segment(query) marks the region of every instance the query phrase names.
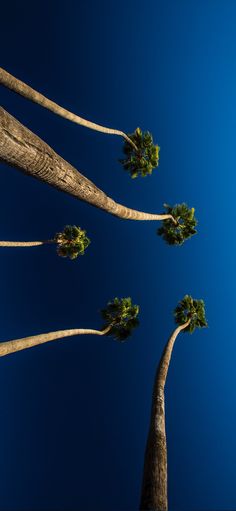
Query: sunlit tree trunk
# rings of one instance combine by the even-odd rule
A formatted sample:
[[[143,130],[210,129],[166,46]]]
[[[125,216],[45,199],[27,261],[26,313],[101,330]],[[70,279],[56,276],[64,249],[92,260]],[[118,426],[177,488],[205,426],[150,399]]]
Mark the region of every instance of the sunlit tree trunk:
[[[116,216],[124,219],[137,220],[162,220],[171,218],[175,224],[175,221],[170,214],[153,214],[137,211],[126,207],[117,203],[106,195],[103,191],[96,187],[93,183],[57,154],[43,141],[13,117],[0,106],[0,160],[13,166],[19,169],[25,173],[49,184],[54,187],[71,195],[79,199],[87,202]]]
[[[178,334],[190,324],[190,319],[185,323],[177,327],[172,334],[165,347],[156,374],[153,391],[150,425],[147,441],[144,462],[143,478],[141,496],[140,511],[167,511],[168,507],[167,488],[167,450],[165,424],[165,401],[164,390],[170,361],[174,344]]]
[[[13,353],[19,351],[39,345],[52,341],[68,337],[79,335],[95,335],[102,336],[107,334],[111,328],[109,325],[105,330],[83,329],[71,329],[51,332],[23,338],[14,340],[10,340],[5,342],[0,342],[0,356],[8,355]]]
[[[39,246],[51,243],[56,243],[52,240],[47,240],[49,241],[29,241],[25,242],[13,241],[0,241],[0,247],[28,247]]]
[[[0,67],[0,84],[1,84],[17,93],[34,102],[53,112],[58,115],[66,119],[75,123],[94,130],[108,134],[114,135],[118,135],[122,137],[128,142],[136,149],[137,148],[133,141],[122,131],[105,127],[84,119],[60,106],[32,88],[6,71]]]

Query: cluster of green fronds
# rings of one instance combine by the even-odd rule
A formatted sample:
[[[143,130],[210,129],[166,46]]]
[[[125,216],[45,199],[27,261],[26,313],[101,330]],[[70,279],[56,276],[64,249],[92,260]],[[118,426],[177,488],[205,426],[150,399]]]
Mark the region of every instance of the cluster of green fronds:
[[[84,255],[84,252],[90,243],[89,239],[86,235],[86,231],[77,226],[73,226],[67,225],[61,233],[57,233],[55,237],[55,241],[57,244],[57,252],[59,256],[64,257],[68,257],[71,259],[76,259],[80,255]]]
[[[208,327],[205,315],[205,305],[203,300],[199,300],[193,299],[190,295],[186,295],[179,303],[174,312],[175,320],[178,325],[181,325],[185,323],[190,319],[190,323],[188,327],[184,330],[192,333],[197,328]]]
[[[131,140],[133,141],[137,148],[137,151],[127,140],[124,143],[123,151],[126,157],[123,159],[119,160],[122,164],[125,170],[130,171],[131,178],[135,178],[139,175],[143,177],[152,174],[152,169],[158,166],[159,158],[159,146],[153,144],[153,139],[152,135],[148,132],[142,133],[141,129],[137,128],[134,133],[128,135]]]
[[[164,220],[162,226],[157,230],[157,234],[163,237],[164,240],[170,245],[182,245],[185,240],[189,238],[193,235],[197,233],[196,229],[197,221],[194,215],[194,208],[190,208],[184,203],[178,204],[172,207],[164,203],[165,210],[166,209],[165,213],[172,215],[176,222],[176,225],[172,219],[168,219]]]
[[[111,325],[111,329],[107,334],[113,336],[117,340],[122,342],[129,336],[131,335],[133,329],[139,325],[139,322],[137,318],[139,311],[139,306],[133,305],[130,297],[125,298],[114,298],[114,300],[108,303],[106,308],[101,311],[102,316],[105,322],[104,329]]]

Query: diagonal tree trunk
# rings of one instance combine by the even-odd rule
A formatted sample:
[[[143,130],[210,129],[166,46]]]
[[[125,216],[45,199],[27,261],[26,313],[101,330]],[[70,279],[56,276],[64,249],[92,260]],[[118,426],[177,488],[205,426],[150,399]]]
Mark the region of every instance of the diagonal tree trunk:
[[[66,119],[75,123],[94,130],[108,134],[114,135],[118,135],[122,137],[131,145],[137,150],[135,143],[122,131],[105,127],[84,119],[69,111],[58,105],[54,102],[44,96],[20,80],[16,78],[2,68],[0,68],[0,84],[1,84],[17,93],[26,98],[38,104],[60,116]]]
[[[172,215],[168,214],[154,214],[146,213],[131,209],[117,203],[106,195],[103,191],[96,187],[93,183],[57,154],[47,144],[8,113],[0,106],[0,161],[7,163],[17,168],[25,173],[45,182],[58,189],[108,212],[120,218],[134,220],[159,220],[172,219],[175,224],[176,222]]]
[[[167,450],[165,424],[165,401],[164,390],[170,361],[174,344],[179,333],[189,325],[190,319],[187,322],[177,327],[172,334],[165,347],[156,374],[153,391],[150,425],[146,447],[144,462],[143,478],[140,507],[141,511],[168,511],[167,484]]]
[[[0,356],[8,355],[13,353],[19,351],[59,339],[77,335],[97,335],[102,336],[107,334],[111,330],[111,325],[103,330],[85,329],[73,329],[57,331],[52,332],[23,338],[4,342],[0,342]]]

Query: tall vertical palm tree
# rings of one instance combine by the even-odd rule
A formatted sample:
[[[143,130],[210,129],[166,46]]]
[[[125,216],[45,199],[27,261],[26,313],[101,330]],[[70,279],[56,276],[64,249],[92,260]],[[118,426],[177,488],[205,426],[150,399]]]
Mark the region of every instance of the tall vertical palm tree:
[[[78,335],[94,335],[103,336],[107,335],[111,336],[117,341],[122,342],[126,340],[131,334],[134,328],[138,326],[139,322],[137,317],[139,312],[139,306],[133,305],[130,297],[125,298],[116,298],[112,301],[108,303],[106,308],[101,311],[102,317],[104,321],[103,327],[99,330],[89,329],[71,329],[56,331],[8,341],[0,343],[0,356],[8,355],[16,352],[52,341]]]
[[[86,235],[86,231],[77,226],[67,225],[62,232],[56,234],[53,239],[41,241],[0,241],[0,247],[27,247],[40,246],[48,244],[57,244],[57,252],[59,256],[64,257],[68,257],[71,259],[76,259],[80,255],[84,255],[85,250],[90,243],[89,239]]]
[[[172,224],[173,229],[182,230],[184,235],[185,240],[197,231],[191,232],[188,229],[183,229],[185,224],[186,218],[180,219],[179,210],[177,219],[168,211],[162,214],[154,214],[143,212],[128,208],[116,202],[108,196],[93,183],[75,169],[75,168],[54,152],[52,148],[13,117],[0,106],[0,161],[15,167],[27,174],[32,176],[44,182],[81,200],[85,201],[118,217],[124,219],[146,221],[164,221],[169,220],[168,227]]]
[[[202,300],[196,300],[187,294],[179,303],[175,310],[175,319],[178,326],[171,335],[164,349],[156,374],[154,383],[150,424],[146,447],[144,463],[140,508],[141,511],[151,510],[154,511],[167,511],[168,507],[167,490],[167,452],[165,422],[165,399],[164,390],[173,348],[176,338],[181,331],[192,333],[197,327],[201,328],[207,326],[204,303]]]
[[[127,157],[123,160],[119,160],[123,165],[125,170],[129,170],[132,178],[136,178],[139,174],[143,177],[152,173],[153,168],[158,167],[159,157],[159,146],[153,144],[153,140],[152,135],[148,132],[143,132],[138,127],[134,133],[128,135],[122,131],[105,127],[84,119],[60,106],[12,75],[2,68],[0,68],[0,84],[6,87],[62,117],[75,123],[94,130],[108,134],[121,136],[125,141],[124,148],[124,152]]]

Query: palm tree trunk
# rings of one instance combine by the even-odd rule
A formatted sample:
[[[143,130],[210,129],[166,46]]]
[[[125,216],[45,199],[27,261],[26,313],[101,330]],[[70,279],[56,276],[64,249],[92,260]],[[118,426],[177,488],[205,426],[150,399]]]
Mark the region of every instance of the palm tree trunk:
[[[4,356],[19,351],[39,345],[62,338],[78,335],[97,335],[102,336],[107,334],[111,328],[109,325],[105,330],[82,329],[75,329],[56,331],[52,332],[23,338],[4,342],[0,342],[0,356]]]
[[[190,319],[188,321],[174,330],[164,349],[156,374],[153,391],[151,416],[149,432],[146,447],[144,462],[143,478],[140,507],[140,511],[145,511],[149,510],[156,511],[167,511],[168,507],[167,490],[167,450],[165,424],[165,401],[164,390],[170,361],[174,344],[178,334],[190,324]]]
[[[51,243],[55,243],[54,240],[49,240],[47,241],[30,241],[26,242],[10,241],[0,241],[0,247],[26,247],[39,246]]]
[[[58,115],[66,119],[75,123],[94,130],[108,134],[114,135],[118,135],[122,137],[137,150],[137,148],[133,141],[122,131],[105,127],[84,119],[58,105],[54,102],[50,100],[23,82],[16,78],[6,71],[0,67],[0,84],[1,84],[17,93],[49,110]]]
[[[120,218],[134,220],[164,220],[170,218],[176,223],[173,217],[168,214],[153,214],[137,211],[126,207],[117,203],[106,195],[103,191],[96,187],[93,183],[57,154],[43,141],[13,117],[0,106],[0,161],[7,163],[40,180],[83,201],[87,202]]]

